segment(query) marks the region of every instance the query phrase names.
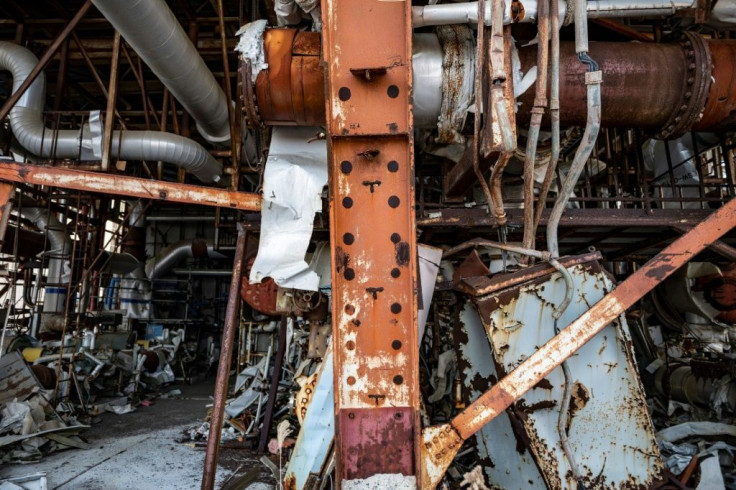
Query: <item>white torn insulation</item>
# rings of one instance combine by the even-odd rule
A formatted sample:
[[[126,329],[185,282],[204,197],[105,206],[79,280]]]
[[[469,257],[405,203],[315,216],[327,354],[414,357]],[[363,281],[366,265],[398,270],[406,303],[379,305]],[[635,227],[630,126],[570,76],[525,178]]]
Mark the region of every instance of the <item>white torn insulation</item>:
[[[251,270],[249,279],[251,283],[257,283],[270,276],[281,287],[313,291],[318,291],[320,279],[319,275],[310,269],[305,257],[312,233],[315,213],[322,210],[322,191],[327,182],[327,156],[325,140],[314,140],[315,135],[320,132],[320,128],[304,127],[274,127],[269,154],[265,169],[260,240],[258,254]]]
[[[264,19],[243,25],[236,33],[240,40],[234,50],[241,53],[241,59],[250,61],[251,65],[251,78],[254,82],[260,70],[261,71],[269,67],[265,59],[264,43],[263,36],[268,22]]]

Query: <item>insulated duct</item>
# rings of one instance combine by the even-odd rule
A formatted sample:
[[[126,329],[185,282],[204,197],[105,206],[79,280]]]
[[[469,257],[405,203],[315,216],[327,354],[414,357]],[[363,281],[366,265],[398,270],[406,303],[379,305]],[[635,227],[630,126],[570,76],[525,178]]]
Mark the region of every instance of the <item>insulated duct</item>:
[[[21,209],[22,216],[36,225],[41,232],[46,233],[48,245],[44,253],[49,255],[48,270],[43,305],[43,314],[41,320],[41,331],[46,331],[52,328],[54,318],[64,314],[66,306],[69,278],[65,265],[68,261],[72,250],[72,241],[63,224],[46,208],[31,207]]]
[[[95,143],[87,125],[81,130],[54,130],[46,128],[43,121],[43,114],[45,95],[45,78],[41,73],[12,109],[9,115],[10,126],[19,144],[29,152],[44,158],[81,158],[90,157],[95,153],[94,148]],[[124,160],[139,160],[162,161],[174,164],[188,171],[205,183],[219,180],[222,171],[221,166],[201,145],[189,139],[171,133],[152,131],[114,131],[112,138],[112,154]],[[38,62],[36,56],[27,49],[12,43],[0,41],[0,69],[10,71],[13,78],[13,91],[17,91]],[[101,144],[97,145],[101,155]]]
[[[139,261],[144,261],[146,257],[145,247],[146,231],[145,208],[140,200],[129,202],[128,230],[121,244],[123,253],[130,254]]]
[[[227,143],[230,139],[230,130],[227,98],[190,39],[166,4],[164,0],[144,0],[120,2],[119,0],[94,0],[92,2],[133,48],[154,73],[170,91],[197,123],[197,128],[204,138],[213,143]]]
[[[656,17],[673,15],[679,10],[693,8],[696,3],[692,0],[588,0],[585,4],[588,18]],[[429,26],[461,24],[478,24],[478,2],[461,2],[459,3],[446,3],[412,7],[412,24],[414,28]],[[523,2],[521,13],[515,10],[514,2],[505,2],[503,23],[507,25],[513,23],[536,23],[538,19],[539,0],[528,0]],[[485,2],[485,25],[491,25],[491,2]],[[565,19],[569,2],[559,2],[559,19]],[[727,17],[729,13],[724,13],[722,17]],[[727,11],[728,7],[724,7],[723,11]]]

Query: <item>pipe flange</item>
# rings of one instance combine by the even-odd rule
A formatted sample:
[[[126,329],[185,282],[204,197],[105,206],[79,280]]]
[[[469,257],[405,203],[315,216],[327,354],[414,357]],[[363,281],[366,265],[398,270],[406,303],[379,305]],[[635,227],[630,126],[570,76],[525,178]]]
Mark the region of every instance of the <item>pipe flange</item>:
[[[242,94],[241,96],[243,111],[246,117],[246,124],[248,128],[253,130],[262,128],[263,124],[258,109],[256,102],[256,95],[254,89],[254,82],[252,79],[252,65],[250,60],[244,60],[241,64],[239,72],[241,80]]]
[[[691,32],[685,32],[680,35],[679,42],[685,55],[687,67],[687,75],[682,102],[673,112],[664,127],[654,137],[658,139],[667,139],[679,137],[686,133],[702,118],[704,109],[712,81],[712,63],[710,51],[706,42],[702,36]]]

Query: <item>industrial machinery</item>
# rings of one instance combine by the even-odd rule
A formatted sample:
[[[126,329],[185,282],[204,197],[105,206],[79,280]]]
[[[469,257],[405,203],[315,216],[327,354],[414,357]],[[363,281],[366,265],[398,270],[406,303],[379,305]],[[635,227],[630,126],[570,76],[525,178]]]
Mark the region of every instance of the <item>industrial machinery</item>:
[[[21,2],[6,0],[0,4],[0,300],[4,313],[2,352],[21,351],[71,412],[88,413],[92,398],[112,390],[132,394],[167,383],[217,375],[201,488],[213,488],[223,423],[235,428],[246,443],[263,452],[277,426],[290,425],[296,437],[279,480],[288,489],[344,488],[674,488],[708,483],[717,474],[726,489],[736,484],[734,456],[719,445],[684,454],[671,430],[685,423],[726,423],[736,416],[734,347],[736,319],[736,164],[734,158],[736,122],[736,3],[728,0],[479,0],[474,2],[365,0],[141,1],[90,0]]]

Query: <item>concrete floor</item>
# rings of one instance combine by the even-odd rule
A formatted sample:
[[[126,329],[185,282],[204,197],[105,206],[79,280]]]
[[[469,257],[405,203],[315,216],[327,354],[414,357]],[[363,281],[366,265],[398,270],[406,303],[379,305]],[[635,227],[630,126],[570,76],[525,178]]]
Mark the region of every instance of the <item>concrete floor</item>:
[[[103,488],[110,490],[136,489],[145,490],[180,490],[200,488],[205,449],[191,444],[179,443],[183,430],[201,425],[214,389],[214,384],[210,381],[190,386],[185,385],[172,387],[181,390],[182,394],[175,398],[154,400],[150,407],[139,406],[135,412],[122,415],[104,413],[94,425],[80,436],[93,446],[90,450],[71,449],[53,453],[36,463],[21,465],[17,464],[0,467],[0,479],[40,472],[46,472],[49,490],[95,490]],[[262,490],[272,488],[273,478],[259,459],[261,455],[247,450],[229,450],[223,448],[220,452],[220,462],[217,473],[217,489],[237,470],[239,476],[254,467],[262,468],[259,484],[250,486],[250,490]]]

